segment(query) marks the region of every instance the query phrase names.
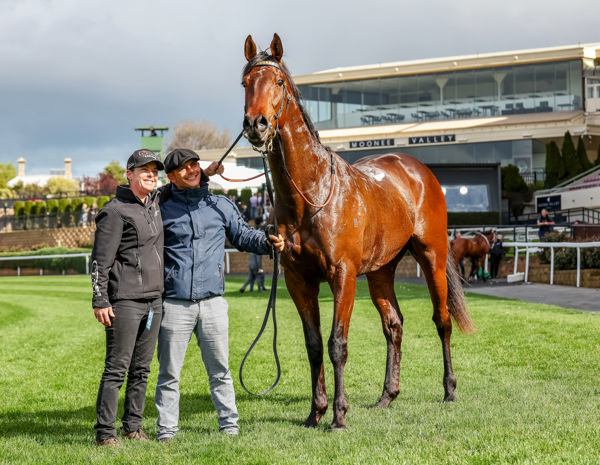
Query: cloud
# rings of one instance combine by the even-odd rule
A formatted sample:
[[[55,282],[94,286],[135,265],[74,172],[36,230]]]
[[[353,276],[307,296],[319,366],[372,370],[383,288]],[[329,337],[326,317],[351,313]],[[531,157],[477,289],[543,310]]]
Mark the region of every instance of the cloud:
[[[237,0],[210,4],[181,0],[161,1],[119,0],[3,0],[0,4],[0,106],[0,163],[14,163],[21,156],[27,159],[27,174],[46,174],[52,168],[61,168],[65,157],[72,157],[74,175],[95,175],[114,158],[123,162],[140,145],[140,134],[134,131],[135,126],[173,126],[184,119],[211,121],[237,135],[243,115],[243,94],[240,84],[245,36],[251,33],[260,48],[268,48],[274,31],[283,38],[286,62],[293,73],[302,74],[338,67],[577,43],[597,41],[594,15],[581,13],[597,10],[595,0],[573,0],[566,9],[536,0],[529,2],[505,1],[502,5],[468,0],[453,2],[426,0],[410,4],[389,0],[329,2],[310,0],[299,3],[255,4]]]

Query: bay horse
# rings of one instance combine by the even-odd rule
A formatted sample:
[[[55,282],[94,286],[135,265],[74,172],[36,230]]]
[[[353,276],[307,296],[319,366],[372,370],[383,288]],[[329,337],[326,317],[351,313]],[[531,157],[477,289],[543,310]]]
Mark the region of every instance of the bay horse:
[[[457,269],[460,267],[460,261],[466,258],[471,258],[471,269],[469,275],[466,279],[470,280],[473,276],[477,276],[479,269],[484,267],[485,262],[485,258],[489,252],[492,244],[496,241],[497,235],[493,229],[487,232],[477,233],[473,238],[467,238],[459,237],[452,240],[451,245],[455,265]],[[482,279],[485,280],[485,273],[482,273]]]
[[[473,328],[458,275],[448,258],[447,217],[444,195],[435,177],[425,165],[408,155],[396,153],[366,157],[351,165],[321,143],[318,134],[301,103],[299,92],[282,60],[283,50],[281,39],[275,34],[268,51],[258,52],[250,34],[245,41],[246,64],[243,70],[243,85],[245,89],[245,114],[243,126],[246,137],[255,148],[264,147],[271,169],[275,194],[274,209],[279,231],[287,242],[281,257],[286,285],[302,321],[312,381],[312,402],[309,416],[303,425],[316,428],[328,407],[323,362],[324,354],[318,298],[321,282],[327,282],[334,296],[333,322],[328,344],[329,355],[334,371],[333,420],[329,428],[336,430],[346,428],[345,416],[348,406],[344,389],[344,369],[348,354],[348,331],[355,298],[357,275],[366,275],[372,301],[379,312],[387,345],[387,360],[383,391],[375,406],[386,407],[398,396],[403,319],[394,290],[394,271],[405,252],[410,251],[423,268],[433,305],[433,318],[442,344],[444,401],[454,401],[456,382],[451,363],[450,344],[453,317],[462,331],[470,332]]]

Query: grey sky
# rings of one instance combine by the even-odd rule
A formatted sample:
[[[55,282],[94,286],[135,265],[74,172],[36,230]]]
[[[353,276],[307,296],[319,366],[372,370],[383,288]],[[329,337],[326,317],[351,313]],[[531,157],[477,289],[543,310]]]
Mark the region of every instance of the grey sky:
[[[63,168],[63,159],[72,158],[74,176],[97,175],[113,158],[123,163],[131,152],[140,146],[140,134],[133,130],[138,126],[173,126],[184,119],[213,121],[220,130],[228,128],[234,137],[240,131],[243,114],[243,93],[240,85],[244,38],[251,33],[260,49],[268,48],[274,31],[282,37],[286,62],[293,74],[304,74],[336,67],[544,47],[600,42],[597,21],[599,9],[597,0],[573,0],[566,2],[531,0],[492,2],[470,0],[405,2],[397,0],[342,1],[254,2],[230,0],[211,3],[185,0],[0,0],[0,163],[15,163],[20,156],[27,160],[26,174],[47,174],[52,168]]]

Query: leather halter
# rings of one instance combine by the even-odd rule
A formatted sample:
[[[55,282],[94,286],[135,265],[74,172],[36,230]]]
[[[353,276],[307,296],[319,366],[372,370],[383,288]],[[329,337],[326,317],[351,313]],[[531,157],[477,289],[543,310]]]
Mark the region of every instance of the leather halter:
[[[282,101],[278,112],[270,118],[269,125],[273,130],[269,136],[269,141],[266,147],[266,153],[252,146],[252,148],[260,153],[264,156],[268,152],[273,153],[273,140],[279,136],[282,155],[283,167],[286,174],[291,184],[296,191],[307,204],[317,209],[324,208],[332,200],[335,185],[334,178],[336,178],[336,173],[333,154],[329,148],[325,147],[330,156],[331,172],[331,179],[330,190],[327,199],[323,204],[319,205],[312,203],[300,190],[292,178],[287,168],[284,149],[279,126],[279,120],[285,105],[286,111],[292,98],[292,93],[287,90],[287,84],[284,80]],[[271,61],[260,61],[253,65],[251,69],[262,66],[273,66],[285,75],[284,71],[278,63]],[[275,118],[276,124],[274,128],[270,120]]]
[[[284,82],[282,99],[280,107],[276,115],[272,116],[269,121],[269,125],[273,128],[271,121],[273,118],[276,122],[275,132],[279,132],[279,119],[282,113],[285,105],[286,111],[292,98],[292,94],[287,90],[287,86],[285,82]],[[266,66],[270,66],[274,67],[280,71],[285,74],[283,70],[279,64],[275,62],[269,61],[260,61],[253,65],[252,69],[256,67]],[[275,136],[274,132],[270,137],[270,148],[272,148],[272,141]]]

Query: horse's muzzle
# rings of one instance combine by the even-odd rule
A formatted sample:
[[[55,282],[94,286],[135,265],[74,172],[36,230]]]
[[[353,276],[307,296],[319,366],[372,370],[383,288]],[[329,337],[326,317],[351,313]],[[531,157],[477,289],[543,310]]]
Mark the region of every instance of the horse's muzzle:
[[[265,115],[261,114],[254,119],[247,115],[244,117],[243,124],[243,129],[250,143],[255,146],[260,146],[264,144],[268,137],[269,133],[270,125]]]

